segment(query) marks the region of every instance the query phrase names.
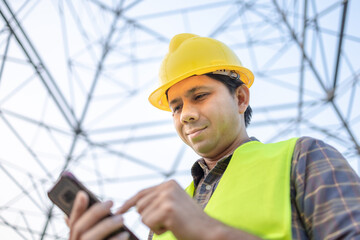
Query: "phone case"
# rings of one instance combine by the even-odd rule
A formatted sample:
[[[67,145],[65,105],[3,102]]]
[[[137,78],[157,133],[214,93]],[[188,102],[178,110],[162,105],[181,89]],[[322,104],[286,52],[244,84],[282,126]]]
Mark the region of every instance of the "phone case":
[[[48,196],[52,202],[56,205],[68,216],[70,215],[75,198],[78,191],[81,190],[85,191],[89,197],[89,203],[88,208],[95,203],[99,201],[97,197],[89,190],[78,180],[76,178],[72,173],[66,171],[61,174],[59,180],[55,184],[48,192]],[[139,240],[125,225],[115,232],[109,235],[106,239],[119,233],[123,231],[127,231],[130,235],[129,240]]]

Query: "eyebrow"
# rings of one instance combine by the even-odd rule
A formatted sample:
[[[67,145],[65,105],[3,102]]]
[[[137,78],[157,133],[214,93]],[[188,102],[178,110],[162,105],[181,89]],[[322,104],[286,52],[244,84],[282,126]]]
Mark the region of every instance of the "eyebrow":
[[[193,93],[199,90],[207,90],[211,89],[211,87],[203,86],[196,86],[192,88],[185,93],[185,96],[188,97],[193,94],[195,94]],[[171,101],[170,100],[169,106],[175,104],[180,101],[180,97],[176,98]]]

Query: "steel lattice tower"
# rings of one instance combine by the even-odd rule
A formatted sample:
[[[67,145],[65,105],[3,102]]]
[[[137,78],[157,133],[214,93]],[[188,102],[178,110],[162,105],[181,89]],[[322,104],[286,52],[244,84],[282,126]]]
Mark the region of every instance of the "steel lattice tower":
[[[234,49],[246,67],[255,73],[255,84],[250,88],[253,119],[247,131],[265,143],[296,136],[308,135],[322,139],[342,152],[352,166],[359,172],[360,148],[360,54],[359,1],[273,0],[194,1],[88,0],[73,1],[67,0],[0,0],[0,179],[0,233],[7,239],[67,239],[68,230],[64,223],[61,211],[52,205],[45,194],[63,169],[70,169],[90,188],[103,199],[112,198],[117,205],[141,189],[161,182],[169,178],[176,178],[184,187],[190,179],[189,169],[197,156],[179,140],[172,126],[171,114],[155,110],[147,101],[148,94],[156,87],[159,66],[173,35],[184,32],[213,37],[224,42]],[[144,240],[148,231],[135,212],[127,215],[127,225]]]

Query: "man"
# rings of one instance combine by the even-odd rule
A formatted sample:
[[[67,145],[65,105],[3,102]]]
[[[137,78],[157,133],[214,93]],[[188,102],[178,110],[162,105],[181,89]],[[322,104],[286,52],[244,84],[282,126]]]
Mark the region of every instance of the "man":
[[[202,158],[193,165],[192,172],[194,180],[185,191],[173,180],[141,191],[125,203],[114,217],[99,221],[110,212],[111,202],[100,203],[86,211],[88,197],[83,193],[78,194],[71,216],[67,222],[70,227],[70,239],[102,239],[115,229],[122,225],[121,214],[135,205],[143,221],[155,234],[149,238],[158,239],[350,239],[360,238],[360,182],[358,177],[338,151],[322,142],[308,137],[296,138],[273,144],[263,144],[247,135],[246,128],[250,121],[249,90],[254,78],[250,70],[243,67],[234,52],[221,42],[191,34],[178,34],[171,41],[168,53],[163,62],[160,72],[161,86],[151,94],[149,100],[155,107],[172,112],[174,125],[180,138]],[[112,239],[127,239],[126,233]]]

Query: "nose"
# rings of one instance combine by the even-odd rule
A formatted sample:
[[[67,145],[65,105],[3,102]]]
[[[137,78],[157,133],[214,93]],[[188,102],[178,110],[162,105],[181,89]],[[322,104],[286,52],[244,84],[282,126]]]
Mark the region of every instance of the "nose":
[[[181,122],[184,124],[197,121],[199,117],[199,113],[197,108],[191,104],[189,104],[183,103],[182,109],[181,112]]]

